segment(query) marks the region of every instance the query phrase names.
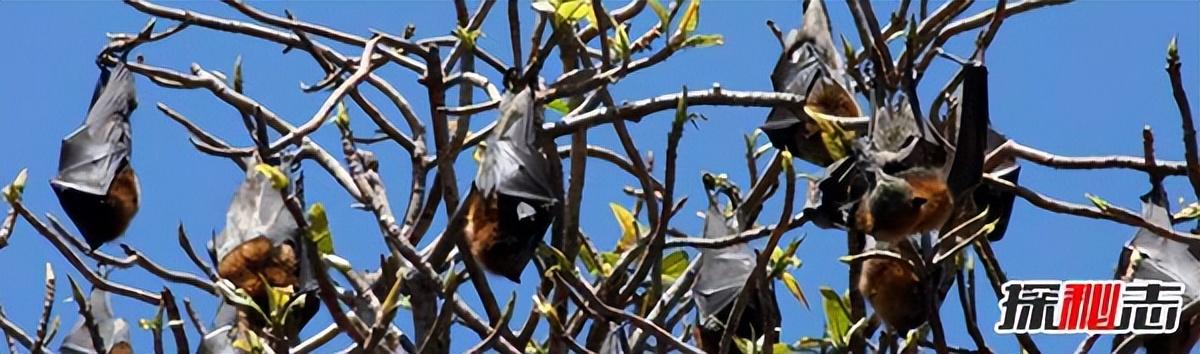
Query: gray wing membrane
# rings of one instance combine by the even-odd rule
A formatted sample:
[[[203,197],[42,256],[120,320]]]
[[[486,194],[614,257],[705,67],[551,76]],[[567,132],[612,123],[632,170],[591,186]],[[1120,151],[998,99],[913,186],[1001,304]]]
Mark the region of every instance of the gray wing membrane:
[[[110,72],[106,71],[102,74],[86,118],[82,126],[63,139],[60,153],[58,174],[51,182],[54,187],[72,189],[95,195],[105,195],[120,166],[129,159],[131,152],[131,132],[129,120],[130,115],[137,105],[136,94],[132,73],[122,64],[118,63]]]

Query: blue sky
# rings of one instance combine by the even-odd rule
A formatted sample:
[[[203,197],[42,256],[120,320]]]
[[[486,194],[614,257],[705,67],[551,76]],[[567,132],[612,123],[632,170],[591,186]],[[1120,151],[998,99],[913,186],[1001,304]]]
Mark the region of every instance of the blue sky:
[[[1183,159],[1178,115],[1163,68],[1166,43],[1178,34],[1185,82],[1193,108],[1199,103],[1200,3],[1189,1],[1086,1],[1024,14],[1007,20],[988,54],[993,124],[1023,144],[1065,155],[1141,154],[1140,130],[1145,124],[1155,129],[1159,159]],[[0,56],[0,108],[0,178],[7,180],[24,166],[31,171],[25,200],[30,209],[66,220],[46,182],[55,174],[59,142],[82,121],[95,79],[94,55],[105,43],[104,33],[138,31],[148,17],[117,2],[7,2],[0,2],[0,23],[6,55]],[[144,190],[142,209],[121,242],[130,243],[171,269],[196,271],[174,242],[175,227],[184,222],[196,248],[223,226],[225,209],[242,175],[232,163],[194,151],[183,129],[153,108],[163,101],[215,134],[241,146],[250,144],[235,111],[205,92],[160,88],[138,77],[140,108],[134,115],[134,159]],[[725,46],[679,52],[666,63],[623,80],[610,88],[620,101],[679,91],[680,87],[705,88],[717,82],[727,89],[770,90],[769,74],[780,48],[763,23],[772,18],[784,29],[799,25],[802,2],[796,1],[705,1],[699,31],[725,34]],[[280,54],[281,46],[193,26],[169,40],[137,48],[149,63],[184,71],[192,63],[229,73],[236,56],[244,59],[247,93],[294,123],[307,119],[325,98],[324,94],[303,94],[296,82],[314,83],[322,74],[306,53]],[[1133,232],[1132,228],[1113,223],[1052,214],[1018,200],[1007,237],[994,247],[1011,279],[1109,279],[1120,248]],[[686,132],[681,144],[678,194],[693,197],[675,227],[698,234],[700,220],[689,215],[701,208],[700,171],[725,172],[748,188],[740,137],[761,124],[767,109],[705,107],[693,110],[711,118]],[[447,34],[452,28],[453,6],[441,1],[387,2],[302,2],[258,4],[277,15],[286,7],[300,17],[366,36],[372,28],[400,34],[406,24],[415,23],[418,37]],[[28,332],[35,328],[40,304],[43,262],[49,261],[60,274],[59,301],[69,297],[64,274],[78,275],[33,229],[21,224],[0,256],[0,305]],[[1136,196],[1147,190],[1145,175],[1129,171],[1061,171],[1027,165],[1021,183],[1061,199],[1084,203],[1083,193],[1094,193],[1130,209],[1138,206]],[[308,199],[326,203],[339,252],[360,268],[371,266],[384,247],[370,214],[345,207],[352,201],[325,174],[309,172]],[[619,232],[606,204],[632,202],[619,189],[637,180],[602,162],[589,163],[582,226],[598,245],[610,248]],[[808,237],[797,254],[806,263],[795,274],[812,300],[819,286],[846,288],[846,266],[835,259],[845,253],[844,234],[805,226],[785,238]],[[379,156],[393,205],[404,205],[409,181],[407,153],[386,143],[371,147]],[[780,286],[785,341],[822,334],[822,312],[804,309]],[[981,273],[979,293],[980,324],[991,347],[1000,353],[1018,351],[1014,339],[991,332],[999,312]],[[670,114],[664,111],[630,127],[640,147],[662,157]],[[485,23],[479,44],[505,59],[510,51],[502,1]],[[392,66],[380,70],[427,118],[424,93],[414,73]],[[971,348],[957,303],[951,299],[942,311],[950,342]],[[502,301],[514,290],[519,302],[515,323],[524,321],[532,286],[517,288],[499,277],[489,278]],[[115,272],[114,280],[156,291],[164,284],[138,268]],[[1072,351],[1082,336],[1034,336],[1045,353]],[[829,5],[834,30],[857,42],[845,4],[835,1]],[[113,298],[119,315],[131,321],[153,315],[154,308],[129,300]],[[951,73],[953,64],[939,61],[924,81],[922,96],[931,96]],[[230,8],[208,2],[169,2],[204,13],[242,18]],[[595,128],[589,141],[621,150],[610,127]],[[475,166],[466,155],[457,163],[460,189],[466,190]],[[1171,197],[1196,200],[1182,178],[1168,179]],[[322,128],[313,138],[336,153],[336,129]],[[458,328],[453,347],[461,351],[476,342],[474,334]],[[76,319],[74,305],[60,301],[56,309],[67,327]],[[949,53],[967,53],[974,32],[948,44]],[[150,334],[134,329],[135,347],[149,348]],[[373,129],[358,110],[352,110],[358,132]],[[177,296],[205,299],[199,292],[176,284]],[[201,299],[196,304],[206,320],[216,304]],[[897,2],[874,2],[882,18]],[[780,205],[773,201],[762,214],[773,221]],[[317,331],[329,320],[323,313],[305,332]],[[472,125],[479,126],[495,118],[495,113],[480,114]],[[526,37],[532,23],[528,7],[522,6]],[[532,267],[522,276],[526,284],[537,283]],[[982,0],[968,13],[974,13],[994,3]],[[404,329],[412,328],[406,313],[397,322]],[[800,164],[800,172],[818,172],[815,166]],[[386,115],[399,120],[399,112],[384,106]],[[633,26],[638,34],[647,27],[647,19]],[[462,293],[473,301],[474,292],[464,286]],[[358,53],[358,49],[338,46],[345,53]],[[105,251],[119,253],[119,247],[106,246]],[[386,101],[372,93],[377,105]]]

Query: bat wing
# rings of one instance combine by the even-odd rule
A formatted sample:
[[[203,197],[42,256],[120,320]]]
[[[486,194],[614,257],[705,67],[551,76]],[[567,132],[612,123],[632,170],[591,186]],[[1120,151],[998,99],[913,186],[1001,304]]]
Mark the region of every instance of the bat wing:
[[[97,326],[101,339],[102,344],[106,350],[110,350],[115,344],[123,342],[130,343],[130,337],[128,323],[123,319],[115,317],[111,309],[109,294],[103,290],[93,289],[89,297],[90,312]],[[81,316],[64,339],[62,345],[59,349],[61,353],[76,354],[95,354],[91,335],[85,325],[84,320]]]
[[[989,211],[988,222],[996,222],[996,226],[988,236],[989,240],[996,241],[1001,240],[1006,232],[1012,212],[1016,194],[1001,191],[987,184],[979,184],[973,193],[975,204],[982,210],[985,206]],[[1004,180],[1016,184],[1019,178],[1021,167],[1015,158],[1008,157],[995,167],[987,171]],[[994,151],[1008,139],[994,130],[989,129],[988,138],[988,152]]]
[[[508,94],[502,101],[500,109],[501,113],[496,129],[488,140],[488,145],[475,182],[476,188],[486,193],[497,191],[510,196],[539,201],[549,204],[557,203],[550,185],[549,165],[537,144],[538,131],[543,118],[542,108],[535,103],[532,90],[526,89],[514,94]]]
[[[784,41],[784,48],[770,77],[775,91],[798,94],[806,97],[806,104],[813,106],[819,112],[836,116],[859,116],[858,108],[847,88],[844,63],[833,46],[828,16],[822,1],[810,1],[806,10],[802,30],[791,30]],[[775,107],[770,112],[762,128],[774,146],[780,149],[787,148],[806,160],[823,166],[832,162],[828,152],[822,151],[823,143],[819,135],[813,134],[804,123],[813,119],[803,110],[792,107]]]
[[[847,227],[847,216],[854,203],[858,200],[867,187],[866,182],[859,173],[857,155],[850,155],[826,167],[824,176],[815,182],[816,187],[810,189],[810,194],[806,201],[804,213],[813,223],[822,228],[842,228]]]
[[[702,318],[719,312],[733,302],[746,282],[755,263],[754,257],[745,244],[737,244],[717,249],[702,249],[698,275],[692,287],[692,291]],[[710,203],[705,219],[704,236],[708,238],[719,238],[733,234],[736,229],[730,226],[727,219],[714,203]]]
[[[236,330],[237,312],[235,307],[227,303],[222,299],[215,317],[213,321],[213,327],[201,340],[200,346],[197,351],[198,354],[241,354],[242,351],[234,347],[232,343],[236,340],[237,328]]]
[[[1185,302],[1189,302],[1200,297],[1200,261],[1196,256],[1197,250],[1184,243],[1164,238],[1144,228],[1139,228],[1126,247],[1140,253],[1143,258],[1133,266],[1133,279],[1154,280],[1183,283]],[[1142,213],[1144,218],[1156,225],[1172,229],[1171,216],[1167,208],[1168,203],[1166,193],[1160,185],[1156,185],[1150,192],[1142,196],[1143,208]]]
[[[60,153],[58,174],[50,183],[57,189],[73,189],[96,195],[103,195],[107,193],[109,186],[121,165],[128,161],[131,151],[131,131],[129,121],[130,115],[137,105],[133,74],[122,64],[118,64],[110,73],[107,68],[102,73],[86,118],[83,125],[63,139]]]
[[[261,236],[268,237],[274,247],[286,241],[294,241],[299,232],[298,224],[286,208],[279,191],[274,189],[269,178],[253,169],[248,169],[246,177],[235,194],[227,212],[225,228],[217,237],[215,241],[217,258],[222,259],[234,249],[246,241]],[[282,171],[289,171],[290,162],[285,160],[278,168]]]
[[[980,63],[967,63],[962,69],[963,80],[960,89],[961,102],[959,106],[960,112],[957,116],[958,120],[954,154],[947,176],[947,183],[952,195],[957,197],[979,183],[983,172],[984,153],[988,148],[989,126],[989,116],[987,68]]]

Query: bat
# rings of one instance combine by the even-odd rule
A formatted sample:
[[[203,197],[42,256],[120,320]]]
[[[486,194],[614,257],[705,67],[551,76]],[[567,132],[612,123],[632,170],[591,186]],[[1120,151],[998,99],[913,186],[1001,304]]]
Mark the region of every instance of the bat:
[[[1016,198],[1015,194],[999,190],[988,184],[979,184],[973,194],[973,201],[978,211],[986,209],[989,213],[984,222],[989,223],[995,222],[995,227],[987,236],[990,241],[998,241],[1002,239],[1006,232],[1013,208],[1013,204]],[[1015,158],[1010,156],[1003,158],[995,167],[985,168],[985,172],[995,175],[996,177],[1014,184],[1018,183],[1021,167]],[[988,138],[988,155],[1008,139],[994,130],[989,129]]]
[[[122,235],[138,210],[140,189],[137,177],[131,164],[132,136],[129,119],[137,104],[133,75],[121,62],[111,69],[101,66],[101,74],[96,86],[90,107],[82,126],[63,139],[60,152],[58,174],[49,182],[66,214],[77,227],[90,248],[94,249]]]
[[[881,241],[893,242],[911,235],[932,231],[942,227],[953,215],[957,200],[970,194],[981,179],[988,132],[987,69],[980,62],[966,63],[960,73],[963,78],[962,104],[955,142],[952,146],[927,122],[915,117],[907,100],[902,100],[897,104],[886,104],[878,110],[870,128],[870,142],[858,141],[858,167],[870,186],[858,203],[855,213],[855,227]]]
[[[98,289],[93,289],[87,301],[90,307],[90,311],[101,338],[101,343],[106,352],[112,354],[133,354],[128,324],[124,319],[116,317],[111,308],[110,295],[105,291]],[[85,324],[85,320],[81,317],[64,339],[59,349],[59,353],[72,354],[96,354],[93,346],[91,334]]]
[[[808,1],[801,30],[790,30],[784,41],[784,49],[771,75],[774,91],[791,93],[805,96],[804,108],[776,107],[771,110],[765,123],[761,128],[767,135],[773,146],[781,150],[788,150],[801,159],[822,166],[827,166],[846,152],[830,151],[824,140],[831,138],[822,134],[832,134],[817,121],[840,117],[855,117],[863,115],[850,91],[844,62],[833,45],[830,24],[826,10],[821,0]],[[848,146],[852,135],[832,138],[843,141]]]
[[[1124,247],[1118,262],[1116,278],[1127,281],[1142,280],[1152,280],[1183,283],[1183,303],[1187,304],[1200,298],[1200,274],[1195,270],[1200,269],[1200,248],[1162,237],[1144,228],[1139,228]],[[1150,336],[1142,342],[1147,354],[1159,354],[1191,352],[1200,334],[1193,322],[1195,316],[1184,311],[1180,316],[1179,327],[1175,333]],[[1173,230],[1171,214],[1168,209],[1169,201],[1160,177],[1151,177],[1152,189],[1140,197],[1142,204],[1142,217],[1155,225]]]
[[[713,353],[718,352],[722,335],[736,299],[742,291],[757,261],[745,243],[717,249],[702,249],[698,272],[691,289],[698,312],[698,322],[694,329],[697,346],[707,352]],[[758,296],[752,296],[746,306],[735,331],[736,335],[745,338],[756,338],[762,335],[766,329],[763,325],[766,311],[775,311],[778,319],[777,304],[764,304]],[[726,217],[719,208],[711,192],[709,196],[709,206],[705,214],[705,223],[703,232],[704,238],[719,238],[734,234],[738,228],[735,217]],[[773,289],[759,289],[766,292],[771,302],[775,301]]]
[[[926,301],[925,288],[911,266],[902,261],[889,258],[869,258],[863,262],[862,269],[857,285],[860,292],[871,304],[877,316],[895,333],[903,335],[910,330],[918,327],[925,322],[928,302]]]
[[[282,193],[288,193],[288,187],[281,191],[273,188],[270,178],[254,169],[248,169],[244,180],[236,192],[227,212],[225,228],[213,240],[220,278],[229,280],[267,309],[267,287],[291,287],[297,294],[315,289],[315,279],[312,274],[313,270],[304,254],[306,242],[301,241],[302,235],[297,222],[285,206]],[[299,320],[299,327],[303,327],[319,307],[317,301],[307,301],[302,309],[295,312]],[[278,170],[291,171],[293,155],[279,158]],[[303,177],[295,179],[293,193],[302,195]]]
[[[470,246],[470,254],[487,270],[519,284],[521,273],[530,261],[539,242],[554,219],[552,208],[558,201],[550,186],[552,175],[547,161],[537,145],[537,136],[543,117],[543,108],[535,103],[532,89],[527,88],[515,93],[508,93],[501,101],[499,122],[491,135],[471,191],[466,200],[467,218],[464,233]]]

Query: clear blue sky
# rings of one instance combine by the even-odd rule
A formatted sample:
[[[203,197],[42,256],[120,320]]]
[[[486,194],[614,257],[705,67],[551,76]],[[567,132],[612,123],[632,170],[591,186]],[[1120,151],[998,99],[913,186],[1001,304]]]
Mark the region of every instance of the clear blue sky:
[[[1183,159],[1178,116],[1163,67],[1166,43],[1178,34],[1185,81],[1193,107],[1199,106],[1200,3],[1189,1],[1086,1],[1021,15],[1007,20],[988,54],[993,121],[1000,130],[1022,143],[1065,155],[1140,154],[1140,129],[1149,124],[1156,131],[1160,159]],[[66,219],[46,182],[55,174],[59,141],[83,120],[96,75],[93,59],[109,32],[135,32],[148,17],[116,2],[4,2],[0,2],[0,29],[7,54],[0,56],[0,108],[0,178],[6,181],[24,166],[31,171],[25,200],[30,209]],[[225,209],[242,175],[234,164],[193,151],[184,130],[154,109],[155,102],[166,103],[224,139],[242,145],[250,144],[235,112],[205,91],[183,91],[161,88],[138,77],[140,108],[133,116],[134,159],[143,188],[142,210],[123,239],[169,268],[196,272],[175,243],[175,225],[184,222],[196,248],[223,226]],[[729,89],[770,90],[768,75],[780,49],[763,22],[770,18],[786,29],[800,23],[801,1],[706,1],[699,31],[725,34],[725,46],[680,52],[667,63],[620,81],[610,90],[621,100],[679,91],[681,85],[703,89],[716,82]],[[236,56],[244,56],[247,93],[294,123],[308,118],[325,97],[300,93],[296,82],[314,83],[322,74],[306,53],[280,54],[281,46],[193,26],[167,41],[137,48],[149,63],[185,71],[192,62],[228,73]],[[1120,248],[1133,232],[1129,226],[1046,213],[1018,200],[1007,238],[994,246],[1011,279],[1109,279]],[[701,223],[690,214],[701,208],[699,171],[726,172],[747,187],[741,136],[761,124],[767,109],[697,108],[711,119],[687,130],[681,144],[678,193],[693,198],[675,226],[697,234]],[[363,35],[373,28],[400,34],[407,23],[416,24],[418,37],[447,34],[452,28],[453,6],[443,1],[408,1],[331,3],[309,2],[259,4],[277,15],[286,7],[302,18]],[[69,297],[64,274],[78,275],[48,243],[24,224],[0,253],[0,304],[27,332],[35,328],[41,299],[42,262],[51,261],[60,276],[59,301]],[[360,268],[372,266],[385,247],[369,214],[347,208],[351,200],[325,175],[315,170],[308,173],[308,199],[327,204],[338,251]],[[1021,183],[1068,201],[1085,202],[1084,192],[1095,193],[1130,209],[1139,206],[1136,197],[1147,189],[1145,175],[1128,171],[1063,172],[1027,165]],[[795,274],[811,299],[818,299],[818,286],[847,287],[846,266],[835,259],[845,253],[844,234],[806,226],[785,237],[809,236],[797,254],[806,263]],[[637,180],[604,163],[589,163],[582,226],[598,245],[611,247],[618,232],[607,206],[609,201],[631,202],[619,189]],[[823,316],[819,310],[805,310],[780,286],[785,341],[822,334]],[[408,159],[399,147],[385,143],[374,147],[395,206],[407,199]],[[1019,351],[1014,340],[991,332],[998,315],[994,297],[980,273],[979,319],[990,346],[1002,354]],[[662,157],[670,113],[665,111],[630,127],[641,148]],[[510,49],[502,1],[486,22],[480,45],[505,58]],[[425,118],[424,91],[413,73],[393,66],[382,70]],[[951,342],[971,348],[954,293],[942,312]],[[138,268],[114,273],[114,280],[147,289],[158,290],[163,284]],[[829,6],[834,30],[857,42],[845,4],[834,0]],[[1045,353],[1072,351],[1082,336],[1034,336]],[[131,322],[153,315],[153,307],[114,297],[117,313]],[[922,96],[940,88],[953,66],[941,61],[924,81]],[[231,9],[208,2],[170,2],[200,12],[242,18]],[[475,167],[466,154],[458,163],[459,189],[468,187]],[[610,128],[599,127],[590,142],[620,149]],[[74,304],[60,302],[56,308],[66,330],[76,319]],[[1169,179],[1170,196],[1195,200],[1181,178]],[[336,153],[336,131],[328,127],[314,134],[318,142]],[[531,285],[518,290],[517,324],[525,320]],[[461,351],[476,342],[475,334],[458,328],[453,347]],[[502,302],[515,287],[499,277],[489,278]],[[971,33],[949,44],[950,53],[967,53]],[[150,334],[134,328],[135,347],[149,349]],[[173,285],[179,296],[208,299],[187,286]],[[216,304],[202,299],[196,303],[207,321]],[[354,110],[356,130],[368,133],[372,127]],[[877,13],[884,18],[897,2],[876,2]],[[322,313],[305,332],[318,331],[329,319]],[[778,202],[768,204],[763,220],[774,220]],[[475,127],[495,118],[491,112],[477,116]],[[528,7],[522,6],[526,33],[532,23]],[[537,283],[532,266],[523,277],[527,284]],[[373,95],[393,120],[401,116]],[[397,321],[402,328],[412,328],[405,313]],[[994,3],[980,0],[970,14]],[[799,165],[801,171],[817,173],[815,166]],[[647,27],[644,20],[634,27],[638,34]],[[359,53],[357,48],[338,47],[345,53]],[[474,292],[465,286],[462,293],[473,300]],[[323,351],[342,347],[344,338]],[[119,253],[119,247],[106,246],[105,251]],[[188,330],[193,346],[199,339]],[[160,30],[172,23],[160,20]]]

